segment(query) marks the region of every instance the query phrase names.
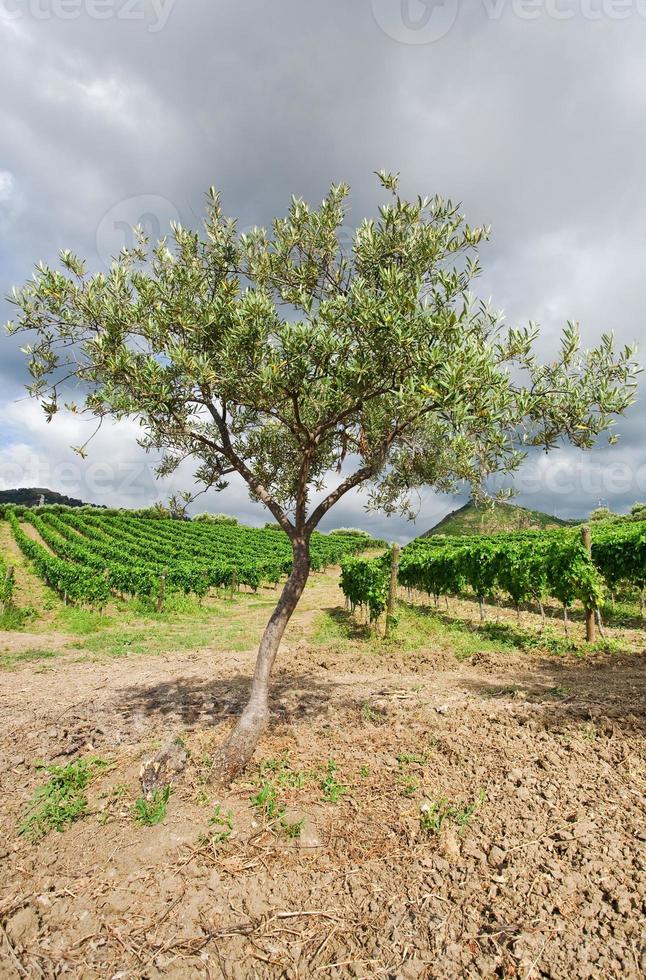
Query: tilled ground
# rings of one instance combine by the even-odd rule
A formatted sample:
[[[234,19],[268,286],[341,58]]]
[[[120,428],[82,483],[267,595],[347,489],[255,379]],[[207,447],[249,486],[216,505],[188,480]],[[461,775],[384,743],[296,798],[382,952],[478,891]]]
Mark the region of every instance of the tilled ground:
[[[82,663],[55,658],[41,674],[31,664],[2,675],[0,758],[2,802],[0,976],[5,977],[403,977],[625,978],[645,976],[646,826],[644,819],[644,684],[646,656],[595,656],[584,661],[480,654],[460,664],[430,650],[416,655],[414,667],[394,653],[383,659],[312,647],[302,634],[281,656],[273,697],[273,723],[258,752],[259,763],[221,799],[209,781],[208,755],[225,734],[244,697],[253,655],[209,653]],[[90,786],[86,817],[34,844],[16,834],[17,823],[42,775],[33,769],[36,758],[59,764],[92,753],[115,763]],[[166,820],[157,826],[141,827],[132,818],[139,766],[169,734],[182,734],[190,753],[189,765],[170,798]],[[282,824],[268,821],[249,800],[269,781],[286,809]],[[208,824],[217,802],[231,818],[232,833],[224,823]],[[300,836],[284,829],[300,823]]]

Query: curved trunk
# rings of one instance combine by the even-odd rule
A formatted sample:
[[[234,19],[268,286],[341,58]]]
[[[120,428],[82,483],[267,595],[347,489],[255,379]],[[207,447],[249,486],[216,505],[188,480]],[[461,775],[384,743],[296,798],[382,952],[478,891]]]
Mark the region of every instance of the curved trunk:
[[[249,700],[237,723],[224,744],[217,750],[214,761],[214,774],[225,784],[230,783],[246,766],[252,756],[269,720],[269,694],[271,673],[285,629],[301,597],[310,573],[309,538],[298,538],[293,540],[293,569],[285,584],[276,607],[263,633],[258,652]]]

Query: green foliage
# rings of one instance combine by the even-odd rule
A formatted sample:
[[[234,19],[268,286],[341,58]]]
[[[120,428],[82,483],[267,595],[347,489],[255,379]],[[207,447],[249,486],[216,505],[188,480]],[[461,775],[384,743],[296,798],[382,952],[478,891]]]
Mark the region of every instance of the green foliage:
[[[637,367],[630,348],[615,354],[611,336],[603,336],[597,348],[582,354],[577,325],[567,324],[557,356],[541,366],[534,355],[537,327],[503,329],[501,316],[473,295],[479,271],[478,249],[489,230],[469,226],[457,205],[439,197],[403,198],[396,175],[380,174],[385,203],[358,226],[350,248],[344,251],[339,233],[347,221],[347,185],[333,186],[317,210],[295,197],[286,216],[275,221],[270,232],[259,227],[244,235],[223,213],[218,192],[209,190],[204,231],[197,233],[174,224],[170,235],[152,246],[141,229],[135,229],[135,247],[122,250],[107,273],[90,274],[84,261],[66,249],[60,253],[61,269],[39,264],[33,276],[10,296],[18,317],[9,332],[30,331],[35,338],[26,350],[32,379],[30,390],[50,420],[64,403],[69,376],[85,394],[83,405],[68,404],[69,410],[139,419],[145,448],[164,454],[158,472],[167,476],[188,456],[198,460],[197,480],[220,490],[231,472],[241,474],[253,499],[261,501],[293,539],[305,539],[343,494],[364,483],[371,485],[370,506],[411,513],[413,491],[424,483],[444,492],[468,480],[478,499],[488,475],[515,471],[529,446],[555,447],[562,437],[585,449],[631,404]],[[352,460],[357,466],[314,505],[313,494]]]
[[[477,503],[473,500],[449,514],[421,537],[425,538],[438,535],[449,536],[459,536],[479,534],[489,535],[501,533],[509,533],[525,530],[549,530],[575,525],[576,521],[564,520],[548,514],[499,500]]]
[[[208,822],[210,828],[209,837],[216,843],[224,843],[228,841],[233,831],[233,815],[231,811],[224,813],[221,804],[217,804],[214,809],[213,813]]]
[[[279,802],[277,790],[271,782],[265,781],[260,787],[257,793],[250,797],[250,801],[253,807],[259,811],[266,822],[271,823],[278,819],[284,811],[284,806]]]
[[[57,654],[54,650],[30,649],[14,653],[0,653],[0,669],[6,669],[11,670],[21,664],[28,663],[32,663],[55,658]],[[7,613],[0,617],[0,629],[19,628],[19,621],[12,626],[10,621],[6,622],[11,614]],[[12,610],[13,614],[18,611]]]
[[[171,793],[171,787],[168,785],[162,789],[156,790],[150,800],[140,796],[135,802],[133,809],[133,815],[136,822],[149,827],[157,825],[165,819],[167,812],[167,808]]]
[[[53,554],[37,542],[28,537],[22,529],[14,513],[10,512],[9,519],[14,537],[20,549],[33,563],[38,573],[53,590],[73,601],[84,601],[101,605],[107,601],[110,595],[110,589],[107,581],[88,570],[80,574],[76,565]]]
[[[633,520],[627,522],[604,524],[593,527],[592,540],[592,556],[595,564],[612,590],[623,584],[630,585],[642,591],[646,586],[646,521]]]
[[[337,777],[338,770],[338,766],[333,760],[329,760],[324,774],[320,784],[323,795],[323,799],[328,802],[336,804],[348,791],[348,787],[339,781]]]
[[[239,523],[238,519],[231,515],[220,513],[212,513],[205,512],[196,515],[192,518],[193,522],[202,523],[221,524],[233,526],[237,526]]]
[[[204,596],[211,587],[230,588],[234,582],[256,589],[264,582],[273,584],[290,571],[293,563],[292,549],[287,535],[277,525],[268,531],[224,522],[185,522],[163,517],[147,518],[120,512],[115,514],[83,509],[45,508],[25,512],[23,516],[37,531],[47,549],[26,535],[13,511],[9,518],[17,544],[34,563],[39,574],[61,595],[66,595],[69,601],[102,604],[113,594],[137,595],[154,603],[164,573],[167,593]],[[310,545],[310,565],[315,571],[337,562],[344,556],[373,545],[373,540],[361,533],[332,536],[314,533]]]
[[[473,817],[486,798],[486,794],[482,790],[475,801],[468,804],[461,803],[452,805],[446,797],[442,797],[428,800],[422,805],[420,813],[420,824],[423,831],[430,835],[438,835],[446,822],[454,824],[458,829],[458,833],[463,833],[470,823]]]
[[[617,516],[606,507],[599,507],[591,512],[588,519],[592,522],[605,521],[613,518]]]
[[[38,765],[37,769],[48,774],[50,778],[47,782],[38,787],[19,825],[19,833],[35,841],[40,839],[52,830],[61,831],[69,824],[83,816],[87,807],[86,789],[96,775],[111,764],[97,757],[88,757],[79,759],[64,766],[56,765]]]
[[[386,553],[382,558],[370,559],[352,557],[344,558],[341,563],[341,571],[340,586],[353,611],[357,606],[367,606],[371,622],[377,620],[382,614],[386,608],[388,596],[390,567],[390,553]]]
[[[631,521],[620,524],[599,523],[593,526],[591,558],[585,551],[579,531],[574,529],[539,532],[530,531],[489,536],[418,538],[405,548],[400,558],[399,583],[434,596],[457,595],[469,591],[481,599],[497,595],[508,595],[516,606],[552,597],[569,608],[576,600],[590,608],[599,608],[603,603],[605,587],[614,588],[621,584],[631,585],[641,590],[646,586],[646,522]],[[383,609],[387,593],[389,553],[378,559],[350,558],[342,562],[341,588],[352,606],[364,604]]]
[[[277,786],[294,789],[304,787],[313,777],[314,773],[297,770],[293,770],[289,762],[287,755],[283,755],[276,759],[265,760],[261,762],[259,767],[261,775],[266,776]]]

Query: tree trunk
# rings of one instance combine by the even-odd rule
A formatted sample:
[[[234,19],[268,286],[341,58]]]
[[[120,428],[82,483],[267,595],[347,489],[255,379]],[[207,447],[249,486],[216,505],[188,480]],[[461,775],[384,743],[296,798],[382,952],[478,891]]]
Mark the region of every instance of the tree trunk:
[[[217,750],[214,761],[214,775],[225,785],[230,783],[246,766],[252,756],[269,720],[269,694],[271,673],[285,629],[301,597],[310,573],[309,537],[293,539],[293,569],[285,584],[276,607],[269,620],[260,643],[249,700],[234,728],[224,744]]]

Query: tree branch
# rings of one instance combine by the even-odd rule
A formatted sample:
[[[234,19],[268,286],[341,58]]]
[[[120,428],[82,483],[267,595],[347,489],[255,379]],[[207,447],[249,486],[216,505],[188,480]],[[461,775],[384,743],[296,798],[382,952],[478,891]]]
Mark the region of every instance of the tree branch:
[[[222,443],[221,452],[227,458],[248,484],[254,493],[269,510],[289,537],[293,538],[295,530],[294,526],[281,508],[260,481],[236,452],[232,445],[228,428],[223,418],[211,402],[207,407],[220,433]]]
[[[371,464],[363,467],[347,478],[318,505],[310,516],[305,525],[306,532],[310,533],[316,528],[320,521],[331,508],[335,504],[348,492],[367,480],[374,474],[376,468],[375,464]]]

